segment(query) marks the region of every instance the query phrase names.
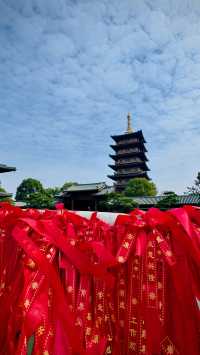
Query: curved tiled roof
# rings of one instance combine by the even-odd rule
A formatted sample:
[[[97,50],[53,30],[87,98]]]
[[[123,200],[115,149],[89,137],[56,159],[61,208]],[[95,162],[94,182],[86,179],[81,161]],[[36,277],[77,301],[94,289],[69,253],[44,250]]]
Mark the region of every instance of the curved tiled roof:
[[[198,204],[200,204],[200,194],[191,194],[187,195],[177,195],[178,203],[176,204],[184,205],[189,204],[193,205]],[[162,195],[160,196],[156,196],[148,197],[150,196],[133,197],[134,201],[138,203],[140,205],[155,205],[161,200],[166,197],[168,196],[166,195]]]
[[[65,192],[71,192],[88,191],[98,191],[102,190],[106,186],[105,182],[99,182],[95,183],[81,184],[73,185],[71,186],[64,191]]]

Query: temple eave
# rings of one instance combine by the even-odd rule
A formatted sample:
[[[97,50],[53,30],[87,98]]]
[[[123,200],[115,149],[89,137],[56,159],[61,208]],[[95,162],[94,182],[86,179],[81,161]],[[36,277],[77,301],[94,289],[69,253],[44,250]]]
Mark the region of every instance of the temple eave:
[[[144,162],[128,162],[126,163],[112,164],[108,165],[109,167],[115,171],[119,171],[118,172],[122,169],[127,169],[127,173],[128,171],[128,169],[132,167],[137,168],[142,168],[142,170],[146,171],[150,171],[150,170],[146,163]]]
[[[125,142],[122,144],[111,144],[110,146],[114,151],[118,151],[124,148],[129,148],[127,147],[135,148],[139,148],[141,150],[147,151],[145,146],[143,142],[139,141],[137,142],[133,142],[135,143],[129,142]]]
[[[137,130],[139,131],[129,133],[125,133],[120,135],[112,135],[111,137],[115,142],[119,142],[121,140],[126,140],[128,136],[129,140],[131,138],[138,138],[138,137],[146,143],[146,142],[143,135],[142,130]]]

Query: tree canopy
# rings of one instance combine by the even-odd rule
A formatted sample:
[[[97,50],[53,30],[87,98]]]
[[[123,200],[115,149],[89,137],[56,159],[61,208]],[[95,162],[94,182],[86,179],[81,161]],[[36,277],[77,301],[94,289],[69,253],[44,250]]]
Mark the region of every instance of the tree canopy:
[[[178,197],[175,193],[171,191],[172,192],[167,192],[163,198],[159,201],[158,200],[157,206],[158,208],[163,209],[168,209],[175,206],[178,202]]]
[[[13,203],[13,199],[11,197],[7,196],[8,197],[0,197],[0,202],[8,202],[12,204]],[[0,192],[4,192],[7,193],[7,192],[1,185],[0,183]]]
[[[75,182],[66,181],[61,188],[61,191],[67,190],[67,188],[71,187],[73,185],[79,185],[77,184],[79,183]]]
[[[116,212],[129,212],[138,206],[137,205],[137,204],[132,198],[124,196],[124,195],[120,193],[113,192],[106,195],[105,200],[101,201],[100,204],[100,208],[105,211]]]
[[[42,190],[44,191],[31,193],[27,201],[27,207],[42,209],[47,208],[47,209],[51,209],[54,208],[55,201],[55,197],[54,196],[50,191],[44,190]]]
[[[61,192],[61,188],[59,187],[52,187],[54,188],[50,187],[48,188],[46,188],[45,191],[46,192],[51,195],[52,195],[55,199],[60,192]]]
[[[18,186],[16,194],[16,201],[19,201],[28,202],[31,194],[36,193],[41,193],[44,189],[42,183],[38,180],[31,178],[26,178],[28,179],[24,179],[20,185]]]
[[[26,203],[27,207],[43,209],[44,208],[50,209],[53,208],[57,198],[57,196],[60,192],[77,183],[73,182],[65,182],[62,187],[52,187],[44,188],[41,182],[38,180],[31,178],[26,178],[28,179],[24,179],[17,189],[16,196],[16,201],[22,201]]]
[[[146,196],[155,196],[157,193],[156,185],[152,182],[148,180],[145,178],[134,178],[129,181],[124,191],[124,195],[129,197]]]
[[[188,192],[191,193],[199,193],[200,195],[200,172],[198,172],[197,177],[194,182],[194,185],[190,187],[187,188]]]

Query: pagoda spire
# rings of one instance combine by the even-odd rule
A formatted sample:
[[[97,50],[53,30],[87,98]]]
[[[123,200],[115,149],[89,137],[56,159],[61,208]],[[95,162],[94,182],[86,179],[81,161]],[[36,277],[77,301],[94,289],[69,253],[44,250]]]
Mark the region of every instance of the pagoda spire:
[[[131,126],[131,116],[130,111],[127,116],[127,129],[126,133],[132,133],[133,131],[132,127]]]

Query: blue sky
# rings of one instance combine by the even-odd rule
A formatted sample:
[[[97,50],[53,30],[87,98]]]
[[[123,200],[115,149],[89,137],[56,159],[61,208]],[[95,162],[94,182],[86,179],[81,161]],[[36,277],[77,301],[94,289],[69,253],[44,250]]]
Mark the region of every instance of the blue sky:
[[[150,175],[157,185],[160,192],[164,190],[174,190],[180,193],[186,190],[187,186],[192,184],[200,167],[199,157],[200,149],[200,0],[55,0],[0,0],[0,162],[15,165],[18,172],[0,176],[2,183],[9,191],[14,192],[18,184],[26,177],[38,178],[46,186],[58,186],[69,180],[81,182],[104,181],[110,170],[108,166],[111,140],[110,135],[124,132],[126,128],[126,115],[129,110],[132,114],[133,126],[135,130],[142,129],[147,141]]]

